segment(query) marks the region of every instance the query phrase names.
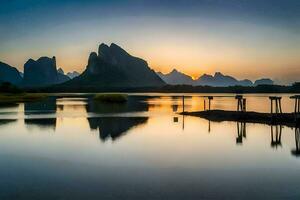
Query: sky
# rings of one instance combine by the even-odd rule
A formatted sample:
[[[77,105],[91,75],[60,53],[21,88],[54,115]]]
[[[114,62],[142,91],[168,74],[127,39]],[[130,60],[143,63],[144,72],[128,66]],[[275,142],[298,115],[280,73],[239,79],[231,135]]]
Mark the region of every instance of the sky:
[[[57,57],[57,65],[67,72],[75,70],[81,72],[85,69],[90,52],[97,50],[100,43],[116,43],[131,54],[146,60],[152,69],[165,73],[169,72],[174,68],[196,78],[205,73],[212,74],[218,71],[242,79],[247,78],[253,80],[264,77],[270,77],[278,83],[287,84],[300,80],[300,0],[153,0],[47,0],[0,0],[0,60],[23,71],[23,65],[30,58],[37,59],[42,56]]]

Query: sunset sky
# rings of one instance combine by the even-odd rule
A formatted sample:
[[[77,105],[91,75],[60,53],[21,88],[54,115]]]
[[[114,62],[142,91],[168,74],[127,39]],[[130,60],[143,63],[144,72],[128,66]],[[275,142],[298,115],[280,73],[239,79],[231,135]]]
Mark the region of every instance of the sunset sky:
[[[212,74],[217,71],[234,76],[239,79],[248,78],[252,80],[263,77],[271,77],[279,83],[287,83],[300,80],[300,0],[294,0],[159,0],[134,0],[128,1],[114,0],[84,0],[1,0],[0,13],[0,61],[5,62],[23,71],[23,64],[30,58],[36,59],[42,56],[56,56],[58,66],[67,71],[84,71],[90,51],[97,51],[98,45],[103,42],[109,44],[113,42],[121,46],[131,54],[146,60],[155,71],[169,72],[174,68],[196,78],[204,73]]]

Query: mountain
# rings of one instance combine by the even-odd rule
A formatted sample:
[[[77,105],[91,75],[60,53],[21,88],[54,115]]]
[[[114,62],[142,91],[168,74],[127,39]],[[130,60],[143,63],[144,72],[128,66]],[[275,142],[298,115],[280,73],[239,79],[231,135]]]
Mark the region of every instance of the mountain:
[[[47,57],[42,57],[37,60],[29,59],[24,65],[24,69],[23,86],[28,87],[38,87],[51,85],[61,83],[66,81],[70,79],[64,74],[63,69],[57,70],[56,62],[56,58],[54,57],[51,58]]]
[[[200,85],[205,86],[223,87],[232,86],[253,86],[253,84],[251,80],[246,79],[242,80],[238,80],[232,76],[224,75],[220,72],[216,72],[213,76],[208,74],[204,74],[201,76],[196,80],[194,80],[189,76],[185,74],[174,69],[173,71],[167,74],[164,74],[160,72],[156,72],[161,78],[163,80],[168,84],[171,85],[192,85],[196,86]]]
[[[23,85],[28,86],[42,86],[56,84],[58,81],[57,72],[56,61],[55,57],[51,58],[47,57],[42,57],[37,60],[29,59],[24,65],[24,72]]]
[[[240,86],[253,86],[253,82],[252,81],[248,79],[243,79],[245,80],[240,80],[239,83]]]
[[[254,84],[255,86],[260,85],[273,85],[274,83],[271,79],[267,78],[261,78],[263,79],[259,79],[254,82]]]
[[[62,83],[70,80],[71,78],[69,76],[65,75],[65,74],[62,68],[60,68],[57,70],[58,82],[56,83]]]
[[[193,79],[189,76],[183,73],[178,71],[175,69],[173,69],[170,73],[166,74],[160,73],[162,72],[157,72],[157,75],[165,82],[170,85],[193,85]]]
[[[21,83],[22,79],[22,76],[21,78],[20,73],[16,68],[9,65],[5,63],[1,62],[0,63],[0,82],[9,82],[15,85],[17,85]]]
[[[142,87],[161,86],[165,84],[161,79],[154,71],[150,69],[146,61],[142,59],[132,56],[123,49],[117,45],[113,43],[109,46],[103,43],[99,46],[98,53],[93,52],[91,53],[88,60],[88,64],[85,71],[79,76],[64,84],[63,86],[70,87],[96,87],[100,88],[123,87]]]
[[[238,80],[231,76],[221,74],[223,73],[217,72],[216,72],[214,76],[205,74],[200,77],[196,80],[195,79],[194,85],[205,85],[219,87],[236,86],[236,85],[245,86],[251,86],[254,84],[249,80],[248,79],[242,80]]]
[[[76,71],[72,71],[74,72],[68,72],[66,75],[71,79],[72,79],[80,75],[81,74]]]
[[[64,75],[65,74],[62,68],[58,68],[60,69],[57,69],[57,73],[59,73]]]

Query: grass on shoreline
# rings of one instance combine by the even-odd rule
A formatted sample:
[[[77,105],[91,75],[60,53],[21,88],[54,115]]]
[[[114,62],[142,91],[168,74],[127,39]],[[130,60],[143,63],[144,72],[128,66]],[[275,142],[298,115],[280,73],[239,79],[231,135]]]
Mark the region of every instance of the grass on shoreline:
[[[1,94],[0,95],[0,102],[1,104],[10,103],[27,102],[32,102],[39,101],[47,97],[47,95],[46,94],[38,93],[20,93],[16,94],[10,93],[3,93]]]
[[[125,94],[97,94],[94,96],[94,100],[95,100],[108,103],[123,103],[127,102],[128,98],[129,97]]]

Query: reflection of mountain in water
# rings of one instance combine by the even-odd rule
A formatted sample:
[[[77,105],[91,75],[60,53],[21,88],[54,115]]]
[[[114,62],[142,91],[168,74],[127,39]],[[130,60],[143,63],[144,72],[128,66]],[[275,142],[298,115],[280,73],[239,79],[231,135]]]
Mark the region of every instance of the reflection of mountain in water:
[[[56,113],[56,98],[54,97],[49,97],[44,100],[36,102],[28,102],[23,105],[25,105],[24,107],[25,111],[25,115],[37,114],[41,114]]]
[[[52,114],[55,114],[57,105],[56,104],[56,98],[54,97],[50,97],[42,101],[36,102],[25,103],[24,106],[25,111],[25,115],[29,116],[32,115]],[[54,118],[26,118],[25,120],[25,124],[30,125],[35,125],[39,127],[40,128],[50,128],[55,129],[56,125],[56,117],[52,117]]]
[[[99,138],[103,141],[111,137],[113,141],[122,135],[126,134],[127,131],[133,127],[147,122],[148,117],[101,117],[99,118],[88,118],[89,125],[92,130],[99,129]],[[105,113],[120,113],[137,112],[141,112],[148,111],[149,108],[147,103],[145,101],[147,97],[133,96],[129,96],[127,102],[123,104],[119,104],[105,103],[97,101],[90,99],[86,106],[87,112],[104,114]]]
[[[148,118],[146,117],[102,117],[100,118],[88,118],[88,121],[91,129],[94,130],[99,129],[99,136],[102,141],[104,141],[108,139],[108,138],[112,138],[112,140],[114,140],[125,134],[129,130],[133,127],[134,127],[147,122]]]
[[[115,113],[134,112],[141,112],[148,111],[148,104],[145,102],[144,102],[146,99],[146,97],[129,96],[127,102],[123,104],[117,104],[105,103],[97,101],[95,101],[92,99],[90,99],[88,103],[86,108],[87,110],[87,112],[100,113]]]
[[[38,119],[25,119],[25,124],[28,125],[34,125],[39,127],[40,128],[48,128],[55,129],[56,127],[56,118],[40,118]]]
[[[14,119],[0,119],[0,126],[9,124],[13,122],[14,122],[18,121]]]

